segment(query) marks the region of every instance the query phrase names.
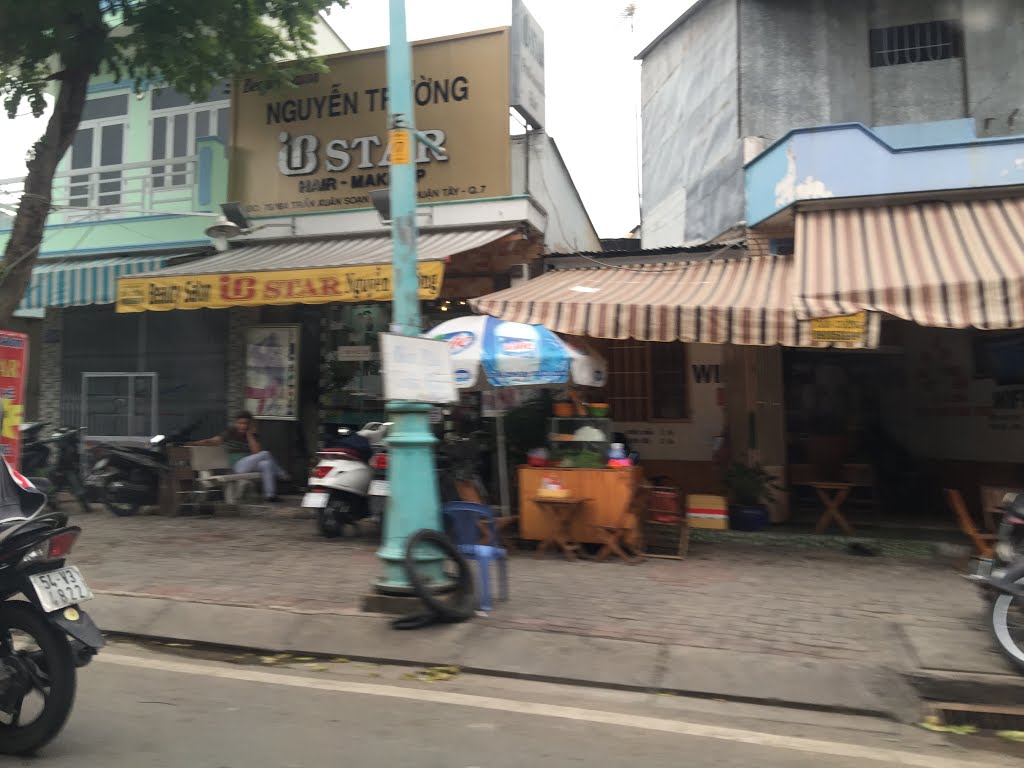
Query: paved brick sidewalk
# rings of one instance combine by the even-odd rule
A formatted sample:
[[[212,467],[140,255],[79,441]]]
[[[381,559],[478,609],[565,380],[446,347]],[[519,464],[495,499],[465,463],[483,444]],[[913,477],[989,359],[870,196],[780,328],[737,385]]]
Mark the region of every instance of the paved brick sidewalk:
[[[907,656],[903,627],[960,629],[981,624],[983,607],[976,591],[945,565],[928,561],[853,557],[842,552],[752,547],[740,544],[695,544],[687,561],[650,560],[635,568],[616,562],[570,562],[520,552],[511,561],[511,602],[502,605],[486,620],[492,626],[723,649],[853,661],[874,665],[897,665]],[[220,518],[115,518],[99,512],[75,519],[84,529],[74,557],[96,590],[238,605],[287,608],[300,611],[346,613],[358,612],[359,600],[380,570],[371,542],[327,541],[314,535],[313,522],[281,514]]]

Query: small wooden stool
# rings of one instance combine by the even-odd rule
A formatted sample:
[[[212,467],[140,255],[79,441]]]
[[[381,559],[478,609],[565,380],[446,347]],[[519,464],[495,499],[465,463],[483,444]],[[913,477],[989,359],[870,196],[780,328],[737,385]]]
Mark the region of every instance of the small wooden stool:
[[[834,520],[846,535],[853,535],[853,529],[842,514],[841,507],[848,497],[854,485],[849,483],[829,482],[816,482],[810,484],[816,491],[825,508],[816,525],[815,531],[820,534],[826,530],[830,522]]]
[[[535,553],[538,557],[550,548],[557,547],[561,549],[566,558],[572,561],[577,559],[578,544],[572,541],[572,525],[574,517],[581,511],[588,499],[571,497],[560,498],[538,497],[533,500],[537,506],[554,517],[557,523],[557,531],[554,537],[541,541]]]
[[[628,543],[627,539],[631,533],[635,533],[637,529],[637,521],[643,508],[645,495],[643,487],[638,487],[624,509],[617,525],[607,525],[597,524],[593,526],[602,540],[602,546],[595,556],[595,561],[603,561],[611,555],[617,556],[629,565],[637,565],[645,560],[641,547],[637,548]]]

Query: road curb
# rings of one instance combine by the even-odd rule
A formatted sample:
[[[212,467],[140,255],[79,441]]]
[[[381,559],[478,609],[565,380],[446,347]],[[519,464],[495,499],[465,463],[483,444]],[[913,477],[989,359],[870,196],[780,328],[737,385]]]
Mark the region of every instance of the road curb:
[[[599,688],[679,695],[777,707],[881,718],[902,722],[916,722],[920,711],[916,697],[891,670],[820,660],[764,654],[739,654],[713,649],[581,636],[567,633],[489,627],[484,619],[455,625],[438,625],[411,632],[399,632],[390,627],[392,617],[349,613],[317,613],[195,602],[148,596],[98,593],[89,610],[103,631],[115,636],[248,651],[345,658],[355,661],[410,666],[453,665],[473,674]]]
[[[965,704],[999,706],[1019,706],[1024,700],[1024,676],[961,673],[938,670],[917,670],[904,674],[907,681],[924,700]]]

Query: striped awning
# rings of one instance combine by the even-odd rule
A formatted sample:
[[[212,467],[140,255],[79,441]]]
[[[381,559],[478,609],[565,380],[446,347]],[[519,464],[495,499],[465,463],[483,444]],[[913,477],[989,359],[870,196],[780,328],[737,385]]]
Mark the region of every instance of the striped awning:
[[[49,307],[63,307],[96,304],[113,304],[117,298],[117,281],[119,277],[146,273],[161,269],[171,256],[148,256],[123,258],[114,257],[94,260],[39,260],[33,270],[29,285],[18,309],[23,310],[37,310]]]
[[[796,261],[799,274],[796,308],[800,318],[846,315],[864,310],[882,312],[930,327],[1001,329],[1024,327],[1024,197],[997,200],[942,202],[837,210],[801,211],[796,214]]]
[[[856,340],[839,343],[814,340],[810,321],[799,322],[793,309],[795,280],[791,256],[746,256],[738,258],[723,258],[642,265],[618,265],[553,271],[518,286],[470,301],[474,311],[507,320],[543,325],[559,333],[597,338],[755,345],[877,347],[880,324],[876,315],[869,316],[865,333]]]

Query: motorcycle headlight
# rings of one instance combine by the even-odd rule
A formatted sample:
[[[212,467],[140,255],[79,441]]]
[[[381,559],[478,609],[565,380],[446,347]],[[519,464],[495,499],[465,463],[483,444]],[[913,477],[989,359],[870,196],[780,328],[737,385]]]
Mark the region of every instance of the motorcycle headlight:
[[[105,458],[101,458],[94,466],[94,470],[100,470],[106,467],[109,463],[109,459]]]

